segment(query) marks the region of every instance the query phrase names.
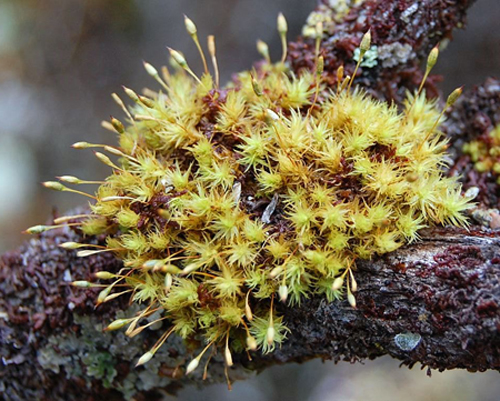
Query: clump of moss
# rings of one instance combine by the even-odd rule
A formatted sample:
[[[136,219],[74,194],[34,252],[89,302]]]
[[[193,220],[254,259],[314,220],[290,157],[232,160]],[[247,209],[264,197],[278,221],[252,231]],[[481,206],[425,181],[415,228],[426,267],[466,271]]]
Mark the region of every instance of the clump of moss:
[[[474,167],[478,172],[483,173],[490,172],[497,177],[497,183],[500,184],[500,124],[487,134],[483,135],[477,139],[468,143],[463,146],[463,152],[470,155],[472,162],[474,162]]]
[[[270,352],[286,338],[287,329],[273,306],[280,301],[292,306],[312,294],[322,294],[330,300],[346,298],[355,308],[356,260],[390,252],[418,238],[418,230],[433,224],[465,225],[463,211],[469,207],[456,179],[444,176],[447,142],[437,127],[442,114],[435,101],[428,101],[421,91],[409,96],[402,110],[391,104],[375,100],[358,88],[351,90],[352,80],[339,69],[337,90],[325,89],[322,79],[322,59],[318,51],[316,72],[303,71],[297,76],[286,67],[286,22],[280,14],[278,25],[284,46],[282,62],[270,63],[267,48],[261,41],[258,46],[266,61],[255,70],[241,72],[230,86],[219,88],[214,39],[209,37],[209,49],[216,76],[210,75],[202,52],[206,73],[197,78],[180,52],[170,51],[177,66],[172,74],[164,67],[161,74],[147,62],[146,71],[163,87],[157,92],[146,90],[142,96],[125,88],[134,105],[127,109],[118,95],[113,95],[128,117],[126,126],[114,118],[104,125],[118,134],[118,147],[78,142],[75,148],[103,148],[108,155],[96,151],[95,156],[113,171],[98,187],[91,205],[92,215],[71,217],[82,219],[77,225],[87,235],[106,235],[106,248],[79,250],[80,257],[111,250],[125,263],[120,273],[100,272],[96,277],[113,281],[100,292],[98,304],[128,293],[134,302],[145,305],[140,314],[110,323],[108,331],[127,326],[127,335],[136,335],[151,323],[141,326],[141,320],[159,311],[171,326],[154,346],[137,364],[147,363],[173,332],[184,338],[201,337],[208,345],[187,367],[188,373],[197,367],[204,352],[213,346],[223,349],[228,367],[232,364],[231,352],[246,349]],[[361,42],[359,64],[371,45],[368,33]],[[196,26],[186,18],[187,29],[199,47]],[[89,183],[74,177],[62,176],[61,181],[74,184]],[[67,192],[68,187],[52,181],[45,186]],[[85,248],[86,244],[67,243],[61,245],[69,249]],[[429,58],[428,71],[435,62],[437,49]],[[94,285],[86,282],[75,282],[79,287]],[[316,29],[321,37],[321,23]]]

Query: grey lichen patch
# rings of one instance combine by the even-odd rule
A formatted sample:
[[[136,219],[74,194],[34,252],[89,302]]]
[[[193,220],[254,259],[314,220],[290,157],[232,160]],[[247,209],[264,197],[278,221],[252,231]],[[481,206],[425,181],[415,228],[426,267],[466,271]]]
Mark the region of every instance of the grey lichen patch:
[[[150,390],[156,388],[166,387],[172,379],[159,374],[161,368],[166,366],[174,368],[181,363],[170,355],[173,351],[175,355],[185,355],[185,348],[181,340],[173,337],[169,342],[169,347],[164,347],[158,351],[155,358],[142,368],[133,368],[138,359],[144,352],[144,338],[140,335],[130,339],[122,332],[107,333],[102,331],[103,327],[95,318],[74,315],[75,322],[79,327],[79,333],[64,334],[50,338],[48,344],[38,352],[37,360],[41,367],[56,373],[64,371],[68,378],[79,377],[85,379],[87,386],[91,386],[93,379],[98,379],[107,388],[114,388],[122,392],[125,399],[131,399],[137,392]],[[118,378],[117,367],[118,362],[127,362],[131,365],[125,377]],[[133,315],[134,310],[126,312]]]
[[[401,13],[401,18],[404,22],[409,23],[410,23],[410,17],[416,12],[417,12],[419,5],[416,1]]]
[[[496,229],[500,228],[500,211],[495,208],[488,209],[480,208],[476,208],[471,211],[470,215],[474,221],[484,227],[492,229]]]
[[[362,67],[368,68],[372,68],[377,65],[378,61],[378,47],[374,45],[374,46],[369,47],[371,48],[366,52],[360,65]],[[353,57],[354,61],[358,62],[360,57],[360,49],[356,47]]]
[[[477,197],[477,196],[480,192],[480,189],[476,186],[472,186],[474,187],[470,187],[465,193],[464,196],[465,196],[471,199],[471,200]]]
[[[305,37],[314,38],[316,35],[316,25],[319,21],[323,24],[323,28],[324,32],[328,32],[332,30],[335,24],[333,18],[333,13],[329,8],[324,5],[320,5],[317,10],[310,13],[307,19],[305,24],[302,29],[302,35]]]
[[[397,334],[394,338],[394,342],[401,350],[406,351],[411,351],[417,347],[421,340],[420,334],[416,333],[408,332]]]
[[[322,22],[324,31],[327,34],[333,32],[336,23],[340,23],[352,8],[360,5],[366,0],[330,0],[325,4],[320,4],[317,9],[310,13],[303,28],[302,33],[304,37],[316,37],[316,25],[318,22]]]
[[[82,358],[82,362],[86,365],[86,372],[88,376],[97,378],[102,380],[103,385],[105,388],[109,388],[117,374],[115,367],[116,362],[110,353],[104,351],[102,352],[97,352],[92,354],[88,354]]]
[[[37,360],[41,368],[57,374],[64,372],[68,379],[80,378],[84,379],[89,389],[96,378],[106,388],[110,388],[120,391],[126,400],[132,399],[139,393],[155,389],[166,388],[175,381],[202,383],[203,368],[186,377],[182,368],[193,356],[187,349],[182,339],[177,336],[171,336],[166,345],[158,350],[152,360],[140,367],[135,367],[138,360],[147,350],[152,336],[157,337],[163,333],[159,324],[155,324],[142,333],[131,338],[121,331],[103,332],[103,326],[98,317],[74,315],[74,324],[78,326],[78,330],[51,337],[46,346],[38,351]],[[224,365],[222,355],[210,355],[211,361],[205,383],[225,382]],[[229,371],[230,379],[242,379],[254,374],[241,367]],[[120,319],[132,316],[140,309],[135,304],[126,311],[117,313],[116,318]],[[147,321],[151,321],[160,315],[151,315]],[[200,362],[204,366],[209,355]],[[200,350],[192,350],[195,355]]]
[[[407,62],[407,60],[414,57],[412,46],[408,44],[402,44],[398,42],[393,43],[384,45],[378,47],[378,58],[384,68],[390,68],[395,66],[399,64],[403,64]]]
[[[71,357],[63,355],[55,351],[56,344],[49,342],[49,344],[38,352],[37,359],[38,363],[43,369],[50,370],[56,374],[60,373],[61,367],[66,365],[71,362]]]
[[[350,9],[363,3],[366,0],[328,0],[328,5],[334,14],[336,20],[340,21],[350,10]]]

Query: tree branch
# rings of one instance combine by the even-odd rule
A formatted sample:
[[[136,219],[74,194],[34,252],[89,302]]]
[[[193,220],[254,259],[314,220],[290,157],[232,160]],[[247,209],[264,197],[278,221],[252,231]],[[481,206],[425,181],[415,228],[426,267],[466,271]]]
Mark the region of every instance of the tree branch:
[[[421,241],[372,261],[362,261],[358,264],[360,289],[357,295],[357,309],[350,308],[347,302],[328,303],[320,299],[307,300],[299,308],[283,308],[287,323],[293,334],[283,347],[264,360],[273,363],[322,357],[328,359],[354,361],[364,358],[373,358],[388,354],[410,366],[418,362],[430,368],[440,370],[462,368],[474,371],[492,369],[500,370],[500,313],[500,239],[493,234],[479,231],[464,232],[447,229],[435,230],[424,232]]]
[[[364,87],[375,97],[387,100],[394,100],[399,103],[405,98],[407,90],[413,91],[420,85],[423,75],[421,64],[427,57],[431,49],[445,39],[450,39],[454,28],[464,26],[467,10],[476,0],[398,0],[394,1],[374,0],[365,0],[358,6],[351,9],[339,22],[335,22],[338,11],[330,6],[328,0],[319,1],[319,5],[308,19],[311,29],[315,21],[331,21],[323,23],[327,30],[326,37],[322,42],[322,53],[324,57],[326,75],[332,86],[336,85],[336,72],[340,64],[344,66],[346,74],[352,75],[356,63],[353,59],[354,51],[358,47],[363,34],[370,30],[372,37],[372,44],[377,46],[377,60],[373,66],[359,69],[355,83]],[[294,70],[305,68],[313,71],[315,67],[315,38],[302,37],[290,45],[289,59]],[[432,76],[427,80],[426,87],[429,96],[436,97],[439,93],[436,87],[437,78]]]
[[[229,376],[234,379],[246,376],[245,369],[260,370],[272,364],[306,360],[318,357],[327,359],[352,361],[389,354],[410,366],[418,362],[433,369],[465,368],[472,371],[491,369],[500,370],[500,239],[494,232],[435,229],[423,233],[422,240],[378,259],[359,262],[357,309],[352,309],[346,301],[327,303],[325,299],[317,297],[306,300],[298,307],[280,307],[291,333],[282,348],[264,356],[256,353],[250,362],[243,353]],[[0,329],[3,368],[0,382],[9,399],[41,399],[50,394],[52,399],[77,399],[98,394],[109,399],[118,399],[138,392],[152,400],[161,388],[171,392],[188,383],[202,383],[200,373],[188,378],[183,375],[183,367],[198,344],[183,345],[179,340],[171,342],[146,366],[136,369],[132,366],[157,338],[159,330],[150,331],[133,339],[126,338],[122,333],[102,333],[102,328],[117,317],[113,312],[127,307],[122,304],[108,304],[97,309],[93,307],[97,289],[78,290],[68,285],[68,281],[91,278],[92,271],[119,269],[120,263],[112,257],[99,255],[84,260],[58,247],[61,242],[82,240],[77,233],[65,229],[48,233],[24,245],[19,251],[7,254],[1,259],[0,288],[3,323]],[[210,364],[208,383],[223,380],[223,361],[217,355]],[[121,391],[106,389],[111,383]]]
[[[229,374],[235,380],[273,364],[317,358],[354,361],[388,354],[411,366],[418,362],[433,369],[464,368],[473,371],[491,369],[500,370],[500,240],[497,232],[485,229],[459,230],[435,229],[422,232],[422,240],[371,261],[359,261],[357,309],[351,308],[347,302],[327,303],[324,298],[313,297],[294,307],[280,306],[280,311],[291,331],[282,347],[267,355],[253,354],[250,362],[246,354],[240,354]],[[169,341],[146,366],[135,368],[138,357],[148,350],[162,332],[157,326],[131,339],[121,332],[103,333],[101,329],[113,320],[134,313],[134,306],[128,308],[122,299],[94,308],[98,289],[75,289],[68,284],[74,280],[91,280],[93,271],[117,271],[122,264],[110,255],[102,254],[84,259],[76,257],[74,252],[61,249],[58,244],[68,241],[82,242],[81,234],[68,228],[48,232],[26,243],[17,251],[8,253],[0,259],[0,347],[1,353],[0,390],[8,400],[45,399],[55,400],[98,399],[119,400],[133,396],[138,400],[161,399],[162,392],[174,392],[183,385],[207,383],[224,380],[224,363],[219,355],[213,356],[206,381],[202,381],[202,369],[187,377],[182,372],[199,343],[184,344],[178,339]],[[323,43],[327,72],[333,73],[342,61],[349,72],[352,53],[362,34],[370,27],[377,44],[407,43],[412,46],[411,56],[386,71],[381,68],[361,72],[356,81],[387,99],[399,99],[405,88],[413,88],[420,78],[416,66],[434,44],[450,33],[453,26],[463,22],[465,10],[473,1],[381,1],[367,0],[360,8],[354,9],[328,33],[330,38]],[[452,110],[446,130],[458,138],[468,138],[473,130],[472,115],[487,115],[491,123],[498,123],[500,85],[489,80],[484,87],[475,90]],[[312,68],[313,53],[312,40],[300,40],[290,46],[290,60],[295,71],[303,67]],[[418,4],[417,10],[408,15],[413,24],[406,24],[403,17],[412,4]],[[462,156],[456,151],[456,161]]]

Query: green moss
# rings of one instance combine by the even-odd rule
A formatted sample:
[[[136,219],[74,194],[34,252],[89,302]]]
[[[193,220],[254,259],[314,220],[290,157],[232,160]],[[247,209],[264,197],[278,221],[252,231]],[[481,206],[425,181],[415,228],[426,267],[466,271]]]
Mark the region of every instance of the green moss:
[[[99,302],[116,297],[116,293],[132,294],[133,301],[144,306],[141,312],[130,318],[126,335],[133,336],[141,331],[141,322],[155,311],[162,311],[161,317],[170,322],[170,329],[138,362],[148,362],[173,331],[184,338],[199,336],[212,346],[224,348],[228,366],[232,340],[270,352],[285,339],[287,329],[279,316],[275,316],[274,302],[287,302],[291,307],[312,294],[325,294],[329,301],[345,297],[355,308],[356,260],[390,252],[417,238],[417,229],[436,224],[466,225],[462,212],[469,207],[455,178],[445,178],[442,169],[446,162],[446,143],[437,127],[441,115],[435,101],[426,101],[425,94],[409,95],[403,109],[374,99],[360,89],[351,90],[349,81],[334,93],[325,88],[320,74],[292,74],[283,63],[265,63],[256,71],[242,71],[231,85],[221,89],[209,73],[197,78],[179,53],[171,52],[182,68],[162,76],[147,63],[147,72],[163,86],[160,92],[147,91],[148,99],[126,90],[134,104],[126,113],[135,117],[125,125],[112,120],[121,146],[103,148],[118,160],[114,162],[98,153],[98,158],[114,170],[97,191],[90,218],[81,224],[85,233],[107,232],[109,249],[124,261],[124,268],[100,295]],[[104,355],[92,358],[92,373],[111,378]],[[370,48],[369,36],[365,34],[362,55]],[[189,366],[197,367],[199,355]]]
[[[86,365],[86,374],[90,377],[94,377],[101,380],[105,388],[110,388],[115,377],[117,373],[114,367],[116,363],[111,355],[107,352],[98,352],[92,355],[87,355],[82,358],[82,362]]]

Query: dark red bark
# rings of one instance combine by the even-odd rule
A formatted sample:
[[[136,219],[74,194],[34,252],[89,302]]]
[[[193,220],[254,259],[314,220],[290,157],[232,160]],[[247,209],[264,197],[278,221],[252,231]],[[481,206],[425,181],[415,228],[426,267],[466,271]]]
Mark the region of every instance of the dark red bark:
[[[366,88],[376,97],[399,102],[405,98],[406,90],[415,90],[419,85],[423,77],[422,61],[427,59],[430,50],[444,39],[450,39],[454,28],[464,26],[467,10],[476,0],[399,0],[395,1],[379,0],[366,0],[356,8],[352,8],[341,24],[335,24],[321,45],[325,63],[325,76],[329,79],[332,86],[336,84],[336,72],[339,66],[343,64],[347,75],[353,74],[355,64],[353,57],[354,51],[359,45],[363,34],[370,30],[372,37],[372,44],[386,50],[393,46],[394,56],[392,60],[393,66],[387,67],[392,63],[379,61],[373,68],[360,68],[355,83]],[[295,71],[304,68],[315,70],[315,39],[301,39],[290,45],[289,59]],[[432,98],[439,94],[435,84],[436,77],[430,77],[425,87]],[[411,51],[402,59],[398,59],[397,50],[406,47]],[[328,1],[323,1],[323,7],[327,6]]]
[[[319,296],[303,301],[299,307],[279,307],[291,332],[282,348],[265,356],[256,353],[251,363],[243,353],[229,374],[234,379],[244,377],[243,367],[259,370],[273,364],[317,358],[352,361],[389,354],[409,366],[420,363],[433,369],[463,368],[473,371],[500,370],[500,240],[497,231],[435,229],[423,232],[423,240],[371,261],[359,261],[357,308],[353,309],[345,301],[329,303]],[[6,400],[120,400],[133,394],[136,399],[160,400],[162,390],[173,392],[185,384],[202,383],[200,373],[185,378],[182,367],[192,357],[191,350],[196,344],[186,346],[174,341],[162,350],[146,367],[133,368],[138,356],[147,351],[159,334],[155,331],[149,331],[129,341],[120,333],[102,333],[101,328],[116,317],[113,311],[122,310],[127,306],[118,302],[94,309],[97,289],[83,290],[70,287],[67,281],[90,278],[93,270],[119,270],[120,262],[108,255],[98,255],[84,259],[76,258],[74,252],[62,250],[57,245],[67,240],[80,241],[79,233],[65,229],[50,232],[29,241],[17,251],[7,253],[0,260],[0,392]],[[400,100],[405,89],[414,89],[421,79],[419,65],[434,45],[451,34],[451,30],[464,22],[466,10],[473,0],[387,1],[367,0],[334,28],[322,45],[327,75],[333,85],[336,69],[343,63],[348,74],[353,70],[352,55],[364,32],[371,27],[374,44],[381,46],[396,43],[411,45],[412,52],[406,60],[388,69],[377,67],[361,70],[356,82],[382,98]],[[500,121],[499,85],[497,81],[489,81],[462,99],[450,113],[446,131],[457,143],[455,150],[456,171],[469,166],[460,155],[461,143]],[[294,70],[313,67],[312,40],[300,40],[290,45],[290,61]],[[208,382],[224,380],[222,360],[216,357],[211,363]],[[89,356],[105,361],[97,366]],[[433,91],[432,78],[427,88]],[[416,3],[415,11],[406,11]],[[152,379],[159,380],[156,388]]]

